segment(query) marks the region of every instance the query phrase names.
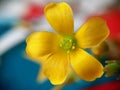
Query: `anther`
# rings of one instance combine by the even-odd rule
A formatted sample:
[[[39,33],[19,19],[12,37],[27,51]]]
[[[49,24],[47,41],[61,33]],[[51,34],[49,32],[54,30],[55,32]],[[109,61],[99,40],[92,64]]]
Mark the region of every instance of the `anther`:
[[[75,48],[75,46],[72,46],[72,50],[76,49]]]
[[[62,47],[62,44],[60,44],[60,47]]]
[[[70,38],[69,42],[72,43],[72,40]]]
[[[69,55],[70,51],[70,50],[68,50],[67,52]]]

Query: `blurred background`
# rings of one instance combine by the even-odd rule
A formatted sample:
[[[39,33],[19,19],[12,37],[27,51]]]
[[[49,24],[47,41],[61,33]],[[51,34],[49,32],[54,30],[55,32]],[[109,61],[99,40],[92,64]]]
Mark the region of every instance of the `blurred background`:
[[[68,3],[69,3],[73,10],[74,16],[74,27],[76,31],[87,19],[91,17],[96,16],[100,17],[106,20],[107,23],[110,30],[110,34],[108,38],[109,40],[117,42],[117,50],[117,54],[113,52],[114,56],[116,56],[119,61],[120,59],[120,0],[0,0],[0,90],[51,90],[52,87],[53,89],[53,85],[47,80],[42,83],[37,81],[36,79],[39,72],[40,66],[40,65],[34,62],[28,58],[25,52],[26,43],[25,41],[27,36],[31,33],[37,31],[53,31],[53,30],[46,20],[44,16],[43,10],[45,5],[50,2],[59,2],[64,1]],[[116,76],[106,77],[105,78],[105,74],[103,77],[92,82],[88,82],[81,80],[76,81],[78,82],[72,82],[72,83],[65,86],[62,90],[102,90],[100,89],[107,90],[120,90],[120,81],[116,80]],[[104,57],[100,58],[100,59],[104,60],[109,57]]]

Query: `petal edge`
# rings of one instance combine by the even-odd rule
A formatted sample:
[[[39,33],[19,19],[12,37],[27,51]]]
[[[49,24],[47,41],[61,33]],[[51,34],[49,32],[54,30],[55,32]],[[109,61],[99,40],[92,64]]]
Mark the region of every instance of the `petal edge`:
[[[77,49],[77,50],[70,54],[70,59],[73,70],[77,73],[80,77],[81,78],[84,80],[88,81],[92,81],[96,79],[96,78],[100,78],[103,74],[103,68],[102,64],[93,57],[83,50],[81,49]]]
[[[46,6],[44,10],[44,11],[46,18],[53,28],[60,34],[73,34],[74,30],[74,26],[73,15],[71,7],[66,3],[65,2],[61,2],[61,3],[56,4],[58,3],[51,3],[47,5]]]
[[[26,41],[27,45],[26,48],[26,52],[28,55],[30,57],[36,61],[39,61],[37,62],[41,61],[41,57],[42,57],[51,53],[57,49],[57,39],[58,39],[56,34],[49,32],[35,32],[33,33],[28,37]]]
[[[52,53],[47,60],[44,60],[46,61],[42,64],[43,68],[43,71],[46,76],[47,78],[48,76],[48,78],[52,84],[57,85],[62,84],[66,79],[67,75],[69,71],[69,65],[68,58],[67,54],[66,54],[62,52],[58,51],[53,53]]]
[[[80,27],[75,36],[78,42],[78,45],[82,48],[90,48],[99,44],[105,40],[108,36],[109,34],[109,30],[106,24],[105,20],[102,19],[97,17],[96,17],[89,19],[86,23],[81,26],[83,27]]]

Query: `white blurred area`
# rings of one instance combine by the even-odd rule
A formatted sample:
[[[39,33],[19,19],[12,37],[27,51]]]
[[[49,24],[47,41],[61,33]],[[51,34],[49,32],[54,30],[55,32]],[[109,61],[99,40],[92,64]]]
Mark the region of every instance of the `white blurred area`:
[[[113,5],[118,1],[116,0],[80,0],[80,7],[82,12],[86,12],[86,14],[92,14],[97,13],[101,13],[107,10],[108,8],[109,7]]]
[[[47,3],[54,2],[59,2],[64,1],[70,4],[73,10],[74,16],[74,25],[75,31],[80,27],[89,16],[96,14],[104,13],[108,8],[115,4],[118,0],[0,0],[0,20],[3,19],[3,20],[7,18],[14,18],[18,20],[22,20],[21,19],[29,9],[29,6],[34,3],[34,4],[39,5],[43,5],[43,6],[47,4]],[[43,18],[38,18],[34,20],[36,21],[31,21],[29,22],[31,26],[28,28],[23,26],[15,27],[14,27],[7,32],[0,36],[0,55],[4,54],[6,52],[13,47],[26,39],[27,35],[29,35],[29,33],[36,31],[43,31],[41,30],[53,31],[53,30],[46,20],[44,16],[41,17]]]
[[[26,9],[28,5],[27,4],[27,3],[22,0],[1,0],[0,5],[0,18],[11,18],[15,17],[16,18],[21,17],[24,12],[25,12],[25,7]]]

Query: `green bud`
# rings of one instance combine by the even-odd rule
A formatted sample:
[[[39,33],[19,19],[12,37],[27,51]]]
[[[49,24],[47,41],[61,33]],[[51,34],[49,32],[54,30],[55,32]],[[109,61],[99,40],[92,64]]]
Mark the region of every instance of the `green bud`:
[[[107,62],[107,64],[104,69],[105,73],[106,71],[106,76],[112,76],[119,73],[120,71],[120,63],[114,60],[115,61],[111,61]]]

